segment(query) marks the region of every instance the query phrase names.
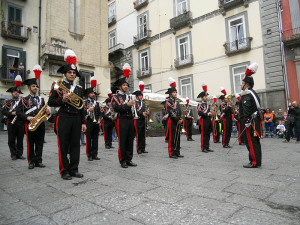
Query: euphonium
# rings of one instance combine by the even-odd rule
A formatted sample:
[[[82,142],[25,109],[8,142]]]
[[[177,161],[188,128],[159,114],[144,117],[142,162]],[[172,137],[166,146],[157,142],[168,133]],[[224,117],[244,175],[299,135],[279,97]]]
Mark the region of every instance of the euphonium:
[[[45,111],[46,108],[48,104],[47,102],[41,109],[39,112],[34,118],[28,125],[28,130],[32,132],[36,130],[43,121],[48,120],[49,117],[48,116]]]
[[[65,91],[69,94],[70,97],[68,101],[66,102],[71,105],[77,109],[79,110],[83,108],[84,104],[84,100],[76,94],[72,92],[66,87],[62,84],[62,79],[59,79],[57,82],[54,88],[54,90],[57,90],[59,88]],[[58,87],[56,87],[57,84]]]
[[[226,98],[228,98],[228,101],[232,108],[232,112],[234,113],[235,112],[235,108],[233,103],[232,100],[233,94],[228,94],[230,95],[226,95]]]

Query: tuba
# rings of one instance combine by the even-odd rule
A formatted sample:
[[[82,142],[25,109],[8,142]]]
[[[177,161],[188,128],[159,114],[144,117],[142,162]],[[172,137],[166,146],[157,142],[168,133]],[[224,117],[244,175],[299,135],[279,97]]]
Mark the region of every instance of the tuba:
[[[61,89],[65,91],[69,94],[70,98],[68,102],[67,100],[67,103],[79,110],[83,108],[84,104],[84,100],[76,94],[72,92],[66,87],[62,84],[62,79],[59,79],[54,87],[54,90],[56,90],[60,88]]]
[[[39,112],[34,118],[28,125],[28,130],[32,132],[36,130],[43,121],[48,120],[49,116],[46,114],[45,110],[48,105],[48,103],[46,103],[41,109]]]

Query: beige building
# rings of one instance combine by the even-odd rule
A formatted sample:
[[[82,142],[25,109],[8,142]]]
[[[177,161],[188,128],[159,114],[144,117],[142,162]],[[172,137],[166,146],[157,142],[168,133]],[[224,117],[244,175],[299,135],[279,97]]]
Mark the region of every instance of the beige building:
[[[228,93],[241,93],[240,84],[247,66],[256,61],[259,65],[258,73],[254,75],[255,88],[259,93],[265,107],[282,107],[285,102],[281,59],[276,5],[274,1],[240,0],[142,0],[134,1],[130,0],[118,1],[109,0],[109,9],[109,57],[114,68],[112,72],[112,80],[121,75],[120,70],[124,62],[129,61],[133,69],[132,76],[133,89],[138,89],[138,80],[143,80],[146,87],[154,92],[163,94],[168,86],[167,78],[171,76],[176,80],[180,96],[195,99],[202,90],[201,85],[202,81],[207,82],[209,95],[221,95],[220,86],[224,86]]]
[[[13,79],[16,74],[23,73],[25,79],[34,77],[32,69],[35,64],[40,64],[43,70],[40,80],[40,94],[47,98],[53,81],[62,78],[62,74],[57,74],[57,69],[64,64],[63,56],[66,49],[71,49],[77,54],[77,66],[82,78],[76,81],[85,88],[90,86],[90,80],[91,76],[95,76],[98,82],[97,91],[101,100],[107,98],[106,91],[110,86],[110,78],[108,58],[107,35],[107,2],[95,0],[70,0],[66,1],[54,0],[29,1],[17,0],[1,0],[1,15],[2,19],[1,34],[1,46],[2,50],[1,59],[1,68],[0,99],[11,98],[10,94],[5,93],[6,89],[14,84]],[[18,67],[22,61],[25,70],[21,71]],[[28,94],[25,87],[21,87],[24,94]]]

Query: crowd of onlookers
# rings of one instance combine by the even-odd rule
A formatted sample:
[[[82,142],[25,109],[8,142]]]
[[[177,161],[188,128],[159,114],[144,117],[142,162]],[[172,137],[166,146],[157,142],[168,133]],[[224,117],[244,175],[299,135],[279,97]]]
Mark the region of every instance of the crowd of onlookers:
[[[265,127],[265,137],[271,137],[276,136],[279,138],[284,138],[286,139],[282,142],[288,143],[292,137],[296,139],[296,143],[300,143],[300,108],[299,104],[295,101],[291,103],[290,103],[288,107],[287,111],[283,112],[282,109],[278,109],[278,111],[277,112],[273,111],[269,108],[263,111]]]

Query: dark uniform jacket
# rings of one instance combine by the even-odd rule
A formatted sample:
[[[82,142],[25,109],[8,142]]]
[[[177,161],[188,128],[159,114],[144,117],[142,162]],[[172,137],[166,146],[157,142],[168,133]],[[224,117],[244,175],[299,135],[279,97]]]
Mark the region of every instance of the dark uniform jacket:
[[[1,111],[4,116],[6,116],[7,119],[12,120],[13,120],[15,116],[11,114],[13,113],[11,112],[16,112],[17,106],[19,102],[20,98],[19,99],[15,99],[5,100],[3,103],[3,105]],[[3,122],[5,122],[4,119]]]
[[[127,103],[129,100],[129,98],[127,94],[121,92],[117,93],[119,94],[113,95],[111,102],[112,100],[112,106],[114,110],[114,111],[118,113],[118,117],[133,117],[132,108],[132,107],[127,105]]]
[[[226,103],[222,102],[220,106],[220,111],[223,113],[220,115],[224,115],[222,117],[226,119],[232,119],[232,108],[230,104],[228,103]]]
[[[29,95],[25,97],[21,97],[21,99],[17,107],[17,114],[18,118],[24,121],[26,121],[28,116],[34,117],[38,114],[41,109],[45,104],[45,103],[44,99],[39,96],[35,96]]]
[[[56,83],[55,81],[52,86],[48,102],[49,107],[60,107],[58,111],[58,115],[80,115],[82,124],[86,123],[85,122],[84,107],[80,110],[77,109],[71,105],[66,102],[63,102],[63,90],[59,88],[60,89],[54,90]],[[83,94],[83,90],[81,86],[74,84],[72,85],[76,85],[73,91],[77,95],[82,98]],[[64,86],[70,90],[72,89],[70,83],[64,80],[62,83]]]
[[[250,122],[251,119],[253,114],[257,112],[257,116],[259,117],[259,114],[257,106],[254,98],[250,92],[253,92],[257,99],[260,104],[260,100],[255,91],[251,89],[242,92],[241,96],[240,107],[240,117],[244,119],[246,123]]]
[[[192,118],[188,118],[188,116],[193,117],[193,112],[190,108],[189,110],[186,109],[185,115],[185,119],[188,120],[194,120]]]
[[[85,102],[84,111],[86,120],[87,119],[89,119],[94,120],[95,117],[95,120],[94,122],[97,122],[100,118],[101,115],[99,103],[96,100],[88,98]],[[88,110],[90,107],[94,107],[94,111],[93,112],[89,112]],[[94,118],[91,118],[93,114],[94,114]]]
[[[144,113],[146,109],[145,104],[142,100],[136,100],[135,105],[136,103],[135,108],[136,106],[137,115],[140,116],[138,117],[142,119],[145,118],[143,114],[143,111]]]
[[[181,110],[179,102],[172,98],[168,98],[166,101],[167,107],[167,112],[171,118],[173,120],[177,122],[181,119]]]
[[[104,106],[101,111],[103,119],[106,120],[112,120],[111,117],[112,114],[110,108],[108,106]]]
[[[211,112],[210,106],[207,102],[201,101],[203,102],[199,103],[197,108],[198,114],[201,118],[208,118],[209,116],[208,117],[209,112]]]

